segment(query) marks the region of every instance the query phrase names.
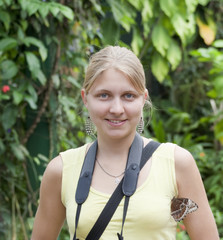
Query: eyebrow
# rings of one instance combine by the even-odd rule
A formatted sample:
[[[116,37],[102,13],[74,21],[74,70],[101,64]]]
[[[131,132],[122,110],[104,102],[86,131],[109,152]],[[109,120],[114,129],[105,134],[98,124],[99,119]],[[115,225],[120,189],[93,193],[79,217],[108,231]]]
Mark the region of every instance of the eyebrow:
[[[104,92],[113,92],[107,89],[99,89],[97,90],[96,88],[95,92],[97,93]],[[139,94],[137,90],[133,89],[127,89],[129,90],[125,90],[121,92],[128,93],[129,92],[134,93],[138,93]]]

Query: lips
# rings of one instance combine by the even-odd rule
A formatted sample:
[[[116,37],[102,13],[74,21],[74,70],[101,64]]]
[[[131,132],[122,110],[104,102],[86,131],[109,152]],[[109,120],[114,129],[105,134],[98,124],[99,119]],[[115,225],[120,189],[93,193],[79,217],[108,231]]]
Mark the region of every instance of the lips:
[[[115,126],[120,126],[124,124],[126,120],[118,120],[110,119],[106,119],[110,125]]]

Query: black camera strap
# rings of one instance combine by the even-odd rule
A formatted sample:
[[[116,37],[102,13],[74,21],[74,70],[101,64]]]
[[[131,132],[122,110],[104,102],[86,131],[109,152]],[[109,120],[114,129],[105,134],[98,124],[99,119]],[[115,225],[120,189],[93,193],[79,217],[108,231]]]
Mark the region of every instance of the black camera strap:
[[[128,207],[129,201],[130,196],[132,196],[136,190],[139,172],[160,144],[157,142],[152,141],[143,148],[143,140],[137,132],[134,140],[130,148],[128,158],[127,165],[124,177],[115,190],[108,201],[94,225],[85,240],[98,240],[104,231],[118,206],[124,196],[125,198],[123,213],[122,225],[121,234],[118,233],[118,239],[123,240],[123,229]],[[75,238],[82,204],[84,203],[87,198],[89,192],[95,161],[97,150],[97,141],[95,141],[89,149],[86,155],[83,166],[81,172],[78,184],[75,198],[77,203],[77,207],[75,223],[75,231],[74,235],[73,240],[79,240]]]

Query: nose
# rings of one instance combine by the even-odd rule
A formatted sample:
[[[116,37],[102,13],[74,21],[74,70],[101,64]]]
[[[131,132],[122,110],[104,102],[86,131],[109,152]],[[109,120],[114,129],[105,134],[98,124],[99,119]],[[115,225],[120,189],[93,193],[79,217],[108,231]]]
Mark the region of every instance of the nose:
[[[115,98],[111,103],[110,109],[110,113],[115,114],[122,114],[124,112],[124,108],[122,100],[119,98]]]

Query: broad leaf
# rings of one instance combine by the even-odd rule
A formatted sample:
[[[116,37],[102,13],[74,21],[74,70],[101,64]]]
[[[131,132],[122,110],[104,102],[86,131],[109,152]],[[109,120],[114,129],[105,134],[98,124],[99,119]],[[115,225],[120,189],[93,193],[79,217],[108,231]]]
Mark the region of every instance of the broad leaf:
[[[106,44],[114,45],[117,44],[118,41],[120,36],[120,25],[119,25],[115,22],[113,18],[106,18],[103,22],[102,20],[101,29],[103,37],[103,42]]]
[[[47,80],[41,69],[39,69],[35,72],[35,76],[39,81],[42,85],[45,85]]]
[[[0,41],[0,51],[6,51],[11,49],[17,46],[17,41],[13,38],[5,38],[1,40]]]
[[[148,22],[153,16],[154,15],[153,10],[153,6],[151,2],[152,1],[145,0],[147,1],[143,1],[142,13],[140,14],[142,14],[142,18],[143,22],[147,22],[147,23],[149,26]]]
[[[43,43],[39,40],[33,37],[25,37],[25,40],[24,38],[23,43],[27,46],[33,45],[39,48],[39,52],[42,60],[45,61],[47,57],[47,50]]]
[[[50,10],[49,11],[49,7],[48,4],[45,4],[45,6],[40,8],[38,9],[40,10],[38,10],[42,18],[46,18],[46,17],[48,14]]]
[[[27,11],[29,16],[30,16],[36,13],[41,7],[45,7],[46,6],[42,6],[41,2],[37,1],[38,2],[33,1],[29,1],[29,3],[26,7],[26,11]]]
[[[8,12],[0,10],[0,20],[4,25],[6,30],[8,31],[10,26],[10,14],[9,16]]]
[[[33,110],[37,109],[36,101],[35,100],[32,96],[28,95],[26,95],[24,99],[26,100],[24,101],[27,101],[31,109],[35,109]]]
[[[40,63],[38,58],[31,52],[25,52],[25,54],[28,65],[30,71],[33,72],[37,69],[40,69]]]
[[[7,131],[9,129],[16,123],[16,121],[18,113],[18,108],[12,105],[6,105],[4,109],[2,114],[1,115],[1,120],[3,128]]]
[[[60,4],[58,4],[58,6],[61,12],[64,16],[70,20],[73,20],[74,16],[74,14],[72,10],[68,7]]]
[[[209,1],[210,3],[210,0],[198,0],[199,4],[204,5],[202,6],[206,6]]]
[[[167,75],[168,71],[169,71],[169,67],[168,63],[160,54],[156,52],[153,56],[152,59],[152,72],[159,82],[162,82]]]
[[[157,24],[154,28],[154,29],[152,33],[152,40],[153,44],[158,52],[163,56],[166,56],[166,52],[169,46],[171,39],[168,33],[164,27],[160,24]]]
[[[5,80],[11,79],[12,78],[16,75],[18,71],[18,67],[17,66],[14,62],[10,60],[5,60],[7,61],[3,61],[0,65],[0,77]]]
[[[31,52],[25,52],[26,59],[28,64],[29,69],[32,74],[33,77],[37,78],[42,85],[45,85],[46,81],[46,77],[45,76],[40,68],[40,63],[38,58]]]
[[[178,8],[178,1],[176,0],[162,0],[158,1],[160,2],[160,7],[167,16],[170,17],[175,13],[177,12]]]
[[[131,27],[135,22],[134,18],[135,16],[135,11],[134,11],[129,7],[125,4],[124,3],[120,4],[121,3],[117,0],[107,0],[108,4],[111,6],[112,12],[116,22],[122,25],[128,33],[130,31]]]
[[[24,97],[24,95],[19,91],[14,90],[12,94],[13,96],[13,101],[15,105],[19,105],[22,101]]]
[[[167,58],[169,62],[170,62],[172,66],[172,70],[175,70],[178,65],[180,62],[182,57],[182,53],[180,47],[179,47],[177,42],[175,40],[171,39],[169,47],[167,51]]]
[[[176,32],[179,36],[184,46],[185,46],[188,41],[193,35],[195,32],[195,20],[193,15],[192,14],[187,17],[189,18],[185,19],[181,14],[178,13],[175,13],[173,17],[172,16],[171,21]]]
[[[206,45],[211,45],[214,40],[215,40],[216,32],[216,25],[211,18],[208,18],[208,19],[207,23],[201,22],[203,21],[199,18],[197,18],[197,23],[199,27],[199,31],[200,35],[203,39]]]
[[[140,50],[142,47],[144,43],[140,35],[140,32],[138,28],[134,28],[133,31],[133,38],[131,44],[132,49],[135,54],[138,55],[139,55],[140,51]]]
[[[14,143],[10,144],[10,145],[12,152],[17,159],[21,160],[25,160],[25,157],[28,156],[28,152],[26,148],[22,145],[17,143]]]
[[[189,13],[191,13],[195,12],[196,8],[199,3],[199,0],[185,0],[186,5]]]
[[[50,11],[53,15],[54,16],[56,17],[60,11],[57,5],[58,4],[56,4],[52,2],[51,2],[49,6],[49,9]]]
[[[223,48],[223,40],[217,40],[213,42],[212,46],[216,47],[217,48]]]

